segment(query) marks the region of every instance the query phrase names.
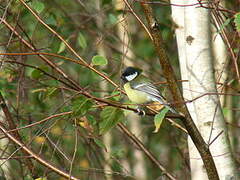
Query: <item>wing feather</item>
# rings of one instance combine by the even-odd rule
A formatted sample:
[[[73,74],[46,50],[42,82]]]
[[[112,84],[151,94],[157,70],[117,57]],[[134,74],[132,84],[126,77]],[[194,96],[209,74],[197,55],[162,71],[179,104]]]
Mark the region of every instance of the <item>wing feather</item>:
[[[166,100],[160,93],[158,90],[152,83],[148,82],[146,83],[140,83],[132,86],[133,89],[147,93],[150,97],[150,98],[152,101],[156,101],[164,105],[170,109],[173,113],[177,113],[177,111],[170,107]]]
[[[133,89],[147,93],[152,99],[152,100],[159,101],[161,103],[165,104],[166,102],[165,98],[163,96],[162,97],[160,93],[155,86],[151,83],[140,83],[132,87]]]

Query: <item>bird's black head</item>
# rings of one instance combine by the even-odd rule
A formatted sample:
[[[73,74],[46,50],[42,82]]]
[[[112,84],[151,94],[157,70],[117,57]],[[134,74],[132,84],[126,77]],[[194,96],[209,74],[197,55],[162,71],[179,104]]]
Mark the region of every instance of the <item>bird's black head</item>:
[[[124,71],[121,76],[121,80],[122,79],[124,83],[131,81],[141,74],[142,70],[137,68],[131,67],[127,67]]]

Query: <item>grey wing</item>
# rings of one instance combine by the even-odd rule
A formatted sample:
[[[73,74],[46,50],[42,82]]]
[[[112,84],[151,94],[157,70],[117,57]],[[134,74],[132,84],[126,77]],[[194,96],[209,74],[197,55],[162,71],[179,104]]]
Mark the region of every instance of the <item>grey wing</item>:
[[[156,101],[164,105],[169,108],[170,111],[174,113],[179,113],[168,105],[170,104],[168,103],[167,103],[166,99],[162,96],[155,86],[151,83],[142,83],[135,85],[131,88],[147,93],[149,96],[151,101]]]
[[[139,83],[141,84],[134,85],[132,88],[137,90],[140,91],[147,93],[152,101],[157,101],[161,103],[162,104],[166,104],[166,101],[164,97],[163,96],[162,97],[160,93],[155,86],[151,83]]]

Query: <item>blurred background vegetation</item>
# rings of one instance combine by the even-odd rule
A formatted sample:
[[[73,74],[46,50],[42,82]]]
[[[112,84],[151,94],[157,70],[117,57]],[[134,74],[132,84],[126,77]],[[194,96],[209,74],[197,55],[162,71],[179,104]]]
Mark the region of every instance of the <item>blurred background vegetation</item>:
[[[141,150],[115,124],[122,121],[127,127],[131,118],[126,118],[127,110],[120,110],[82,95],[84,90],[93,96],[113,102],[129,103],[125,96],[114,86],[109,81],[103,90],[101,83],[107,81],[85,66],[75,63],[63,58],[49,55],[43,55],[53,66],[37,54],[33,55],[20,54],[29,52],[33,53],[40,52],[56,54],[69,58],[80,61],[55,34],[49,31],[20,1],[0,0],[0,52],[5,53],[19,53],[12,55],[5,55],[1,57],[0,82],[0,89],[17,127],[23,127],[59,113],[68,112],[72,113],[51,118],[41,123],[18,131],[24,143],[35,153],[55,166],[81,179],[115,179],[140,179],[137,174],[132,173],[136,162],[133,153]],[[145,73],[155,82],[165,82],[151,40],[141,26],[132,15],[127,7],[119,8],[117,4],[124,2],[109,0],[53,0],[49,1],[39,0],[24,1],[37,13],[45,23],[63,37],[66,41],[86,62],[121,86],[120,75],[128,60],[137,67],[144,68]],[[164,166],[167,170],[175,175],[180,179],[189,179],[190,175],[186,135],[165,121],[158,133],[153,133],[154,129],[153,117],[147,116],[139,119],[141,133],[135,135],[142,140],[146,148],[150,150]],[[44,177],[48,179],[64,179],[49,169],[23,154],[13,143],[9,142],[1,147],[2,163],[9,163],[6,170],[2,169],[1,177],[7,179],[29,179]],[[167,51],[176,74],[180,80],[177,49],[174,31],[174,25],[171,19],[170,5],[154,4],[153,6],[158,20]],[[232,41],[235,52],[239,52],[239,40],[235,34],[233,14],[226,12],[225,16],[230,20],[221,28],[226,28],[229,37]],[[162,171],[144,155],[144,163],[145,179],[160,179]],[[224,107],[224,114],[231,113],[234,124],[239,124],[239,96],[230,96],[232,103],[232,108]],[[239,126],[228,125],[232,135],[232,144],[234,155],[239,163]],[[119,36],[119,24],[127,19],[127,27],[124,35],[129,38],[127,42],[122,40]],[[129,1],[134,10],[144,23],[145,19],[140,4],[133,1]],[[239,1],[229,0],[226,4],[226,8],[237,12],[240,5]],[[228,81],[235,80],[234,66],[230,63],[228,67]],[[34,168],[34,174],[29,171],[24,160],[28,158],[32,160]],[[110,134],[111,140],[110,147],[106,147],[102,139],[105,134]],[[240,85],[236,82],[231,84],[230,91],[237,91]],[[104,45],[104,57],[98,50]],[[126,51],[131,51],[133,55],[128,58]],[[106,164],[111,168],[107,173],[105,169]],[[105,152],[110,157],[106,160]],[[100,17],[102,25],[98,25]],[[28,47],[22,39],[29,43]],[[6,178],[7,171],[11,174]],[[66,76],[61,75],[62,70]],[[1,122],[6,125],[6,120]],[[160,88],[165,89],[163,84]]]

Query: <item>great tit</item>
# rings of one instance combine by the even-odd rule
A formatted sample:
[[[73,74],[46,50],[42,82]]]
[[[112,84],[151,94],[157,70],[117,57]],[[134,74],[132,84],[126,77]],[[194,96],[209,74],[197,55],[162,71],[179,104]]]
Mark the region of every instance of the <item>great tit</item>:
[[[175,113],[179,113],[171,107],[170,107],[169,103],[167,103],[165,99],[151,82],[148,78],[143,75],[142,74],[142,70],[134,67],[127,67],[123,72],[121,76],[121,78],[123,81],[124,85],[124,89],[128,97],[133,103],[140,104],[144,104],[152,102],[157,102],[163,105],[168,108],[171,112]],[[140,114],[140,109],[138,109],[138,110]]]

